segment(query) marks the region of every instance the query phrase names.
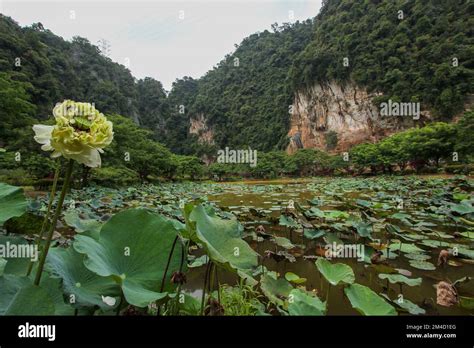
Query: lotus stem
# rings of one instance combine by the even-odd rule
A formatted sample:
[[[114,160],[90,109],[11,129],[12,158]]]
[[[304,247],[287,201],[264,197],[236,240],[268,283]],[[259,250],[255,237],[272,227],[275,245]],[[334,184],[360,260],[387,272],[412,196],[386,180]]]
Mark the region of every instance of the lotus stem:
[[[217,286],[218,292],[217,290],[218,298],[218,302],[221,303],[220,285],[220,284],[218,276],[218,270],[216,265],[215,267],[215,276],[217,284]]]
[[[202,293],[201,304],[200,315],[202,316],[204,312],[204,306],[206,290],[208,279],[210,268],[212,262],[209,260],[207,265],[204,279],[204,283]]]
[[[160,293],[162,293],[164,289],[165,283],[166,278],[169,267],[174,250],[179,237],[177,234],[173,242],[172,247],[170,251],[165,269],[161,283],[160,289]],[[157,316],[161,315],[160,314],[160,308],[157,302]]]
[[[172,247],[168,256],[167,264],[165,269],[161,283],[160,290],[160,292],[163,292],[166,278],[169,267],[174,250],[179,237],[178,234],[174,239]]]
[[[208,286],[209,295],[210,294],[212,294],[212,292],[215,288],[216,283],[217,271],[217,265],[214,263],[212,263],[210,273],[210,280]],[[218,298],[220,297],[218,293]],[[219,289],[219,287],[216,288]]]
[[[181,251],[181,260],[179,270],[180,274],[182,271],[185,260],[185,257],[187,260],[187,255],[189,248],[189,239],[186,243],[184,249],[182,246]],[[178,286],[176,299],[175,303],[174,314],[179,314],[179,300],[181,289],[181,282]]]
[[[70,159],[67,166],[64,182],[62,188],[54,215],[52,219],[46,239],[46,243],[40,259],[34,283],[35,285],[39,285],[43,271],[46,259],[51,243],[54,231],[58,220],[61,213],[64,201],[71,179],[74,162],[72,159]]]
[[[46,214],[44,218],[40,232],[35,241],[35,245],[39,246],[43,237],[44,233],[45,230],[49,222],[52,205],[53,202],[55,197],[56,193],[57,184],[60,172],[60,167],[61,166],[57,165],[54,176],[52,188],[50,194],[47,210]],[[34,262],[30,261],[26,276],[27,275],[28,277],[31,273],[33,266]]]
[[[326,297],[326,305],[328,308],[328,303],[330,291],[331,286],[328,282],[328,287]]]
[[[121,294],[119,303],[116,310],[116,316],[119,316],[120,315],[120,311],[122,304],[124,300],[124,296],[123,291]]]

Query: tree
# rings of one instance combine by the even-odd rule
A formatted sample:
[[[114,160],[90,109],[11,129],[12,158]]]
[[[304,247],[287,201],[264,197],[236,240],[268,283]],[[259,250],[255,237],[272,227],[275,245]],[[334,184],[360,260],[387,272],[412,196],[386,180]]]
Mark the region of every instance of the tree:
[[[149,175],[158,176],[162,175],[171,176],[176,168],[176,164],[172,160],[172,153],[163,145],[153,140],[151,131],[143,129],[138,126],[131,120],[122,116],[116,115],[109,115],[108,118],[114,123],[114,141],[108,149],[104,157],[104,162],[106,161],[110,164],[118,167],[123,166],[133,170],[137,172],[142,180],[149,180]]]
[[[383,163],[381,159],[381,155],[377,144],[369,143],[365,143],[356,146],[350,150],[350,156],[351,160],[361,172],[366,168],[370,168],[371,172],[375,174],[380,167]]]
[[[183,178],[185,177],[189,177],[193,180],[203,174],[203,165],[202,161],[198,158],[194,156],[188,156],[172,155],[172,159],[177,165],[177,169],[176,171],[179,176]]]
[[[465,113],[456,126],[456,139],[455,150],[459,153],[461,161],[468,162],[474,155],[474,111],[470,111]]]
[[[13,142],[18,142],[20,134],[23,135],[21,131],[24,128],[33,125],[34,120],[33,116],[36,109],[34,105],[31,102],[28,92],[32,87],[32,85],[28,83],[14,80],[14,74],[5,73],[1,72],[0,75],[0,118],[3,126],[0,129],[0,147],[5,147],[9,145]]]

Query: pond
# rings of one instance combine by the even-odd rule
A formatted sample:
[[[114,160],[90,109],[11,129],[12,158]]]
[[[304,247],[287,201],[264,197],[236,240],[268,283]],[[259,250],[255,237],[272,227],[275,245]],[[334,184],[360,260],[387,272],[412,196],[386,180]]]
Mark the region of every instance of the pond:
[[[440,250],[450,247],[441,243],[458,243],[472,249],[473,232],[471,238],[455,238],[459,226],[431,213],[428,209],[438,196],[445,196],[449,187],[438,186],[449,180],[442,178],[400,178],[396,180],[375,178],[363,179],[349,179],[335,179],[268,181],[260,181],[219,184],[223,192],[206,196],[208,200],[224,210],[234,213],[244,225],[246,231],[253,231],[260,225],[265,226],[265,232],[274,236],[290,238],[289,230],[279,224],[279,216],[288,206],[290,201],[300,205],[302,209],[310,209],[315,199],[319,209],[323,211],[338,210],[352,213],[357,211],[357,206],[353,204],[358,200],[368,201],[371,205],[386,204],[373,218],[382,221],[386,217],[402,211],[410,217],[389,218],[390,223],[399,227],[407,237],[413,239],[406,245],[417,245],[426,252],[424,260],[434,265],[435,270],[423,270],[413,267],[405,253],[393,253],[392,258],[379,265],[359,261],[355,258],[339,258],[334,261],[346,263],[353,269],[358,283],[368,286],[378,293],[387,293],[387,281],[378,278],[378,274],[398,270],[404,274],[409,274],[411,278],[423,278],[420,286],[402,286],[403,297],[423,307],[428,315],[461,315],[472,314],[472,310],[459,307],[444,307],[436,305],[436,284],[442,280],[454,281],[467,276],[474,277],[474,264],[470,258],[457,258],[444,267],[436,267]],[[307,280],[304,284],[307,290],[315,290],[320,298],[327,299],[328,285],[315,266],[314,256],[318,254],[318,250],[324,250],[326,243],[323,239],[310,240],[304,237],[302,231],[293,231],[290,241],[296,245],[303,245],[305,250],[298,250],[294,262],[283,260],[278,262],[270,258],[263,259],[264,264],[269,270],[276,271],[282,276],[287,272],[292,272]],[[327,315],[345,315],[358,314],[344,294],[342,285],[329,292]],[[190,270],[186,288],[196,296],[200,296],[205,270],[205,266]],[[255,251],[262,255],[268,250],[283,249],[269,239],[260,239],[255,234],[247,233],[246,239]],[[385,232],[381,231],[382,222],[375,222],[373,237],[385,241],[387,237]],[[236,283],[237,277],[221,270],[219,274],[221,282]],[[389,298],[398,299],[400,294],[399,284],[389,284]],[[474,292],[474,282],[469,282],[461,287],[464,294],[472,296]],[[439,241],[441,246],[437,246],[434,241]],[[429,226],[423,228],[422,222]],[[256,209],[259,214],[254,215]]]
[[[327,274],[323,277],[323,258],[330,256],[331,247],[344,248],[347,254],[332,255],[331,261],[326,264],[349,270],[354,282],[374,292],[366,298],[383,298],[396,307],[400,314],[455,315],[473,314],[474,280],[474,236],[473,179],[464,177],[379,176],[375,177],[342,177],[220,183],[208,182],[167,183],[119,189],[92,187],[71,191],[66,200],[62,219],[56,230],[55,243],[57,247],[70,246],[77,235],[83,233],[97,239],[102,226],[115,214],[131,208],[145,208],[170,218],[178,226],[184,226],[183,203],[202,204],[215,212],[217,219],[237,220],[237,239],[243,238],[258,255],[258,266],[251,275],[258,284],[256,290],[264,293],[261,300],[266,306],[267,313],[280,314],[281,310],[262,288],[262,273],[283,281],[293,278],[292,286],[327,302],[327,315],[354,315],[359,314],[346,292],[349,288],[341,283],[329,286]],[[181,289],[200,303],[206,270],[206,262],[201,262],[204,251],[200,242],[191,244],[188,259],[187,281]],[[454,284],[462,304],[447,307],[437,304],[437,284],[442,281]],[[47,196],[37,192],[28,192],[31,198],[29,206],[30,214],[42,215],[46,208]],[[236,286],[241,279],[220,265],[217,271],[218,283]],[[446,262],[437,265],[441,250],[447,257]]]

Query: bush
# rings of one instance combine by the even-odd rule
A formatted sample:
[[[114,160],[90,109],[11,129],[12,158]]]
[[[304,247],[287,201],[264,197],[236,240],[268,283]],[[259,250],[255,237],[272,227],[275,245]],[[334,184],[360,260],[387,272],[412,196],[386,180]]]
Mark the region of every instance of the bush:
[[[337,147],[338,141],[338,137],[337,132],[333,131],[330,131],[325,134],[326,148],[326,150],[330,151],[335,149]]]
[[[474,164],[458,164],[454,165],[447,165],[445,168],[445,172],[448,174],[460,174],[467,175],[473,172],[474,172]]]
[[[130,169],[122,167],[103,167],[101,168],[97,168],[92,171],[91,181],[99,185],[113,187],[129,186],[140,182],[139,174]]]
[[[28,172],[24,169],[20,168],[14,169],[0,169],[0,181],[14,186],[33,186],[36,184],[36,180],[30,176]]]
[[[36,178],[41,179],[48,177],[53,177],[55,169],[55,161],[48,156],[41,155],[39,154],[33,153],[25,159],[23,165],[28,171],[31,176]]]

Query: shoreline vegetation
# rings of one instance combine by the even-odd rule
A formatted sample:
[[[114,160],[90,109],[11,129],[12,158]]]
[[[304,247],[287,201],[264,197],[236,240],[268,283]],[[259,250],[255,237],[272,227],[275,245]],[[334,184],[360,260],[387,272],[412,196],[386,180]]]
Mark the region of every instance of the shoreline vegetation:
[[[365,143],[354,146],[347,152],[334,154],[318,149],[301,149],[290,155],[283,151],[258,152],[256,165],[211,162],[212,158],[207,158],[207,164],[198,157],[172,154],[167,148],[151,139],[149,132],[134,124],[131,120],[117,115],[107,116],[114,124],[115,140],[103,155],[104,167],[97,168],[82,167],[80,176],[76,178],[75,187],[84,187],[91,183],[106,186],[119,186],[134,185],[147,182],[152,183],[201,180],[232,181],[239,179],[272,179],[285,177],[340,176],[355,176],[399,174],[403,175],[420,174],[450,174],[469,175],[474,172],[472,161],[474,150],[474,141],[472,134],[474,127],[474,111],[467,111],[457,123],[438,122],[396,133],[375,143]],[[34,186],[39,188],[51,185],[54,174],[54,164],[45,154],[29,153],[22,155],[21,151],[7,150],[0,153],[0,181],[19,186]]]
[[[69,190],[52,236],[48,256],[43,258],[44,269],[39,288],[29,289],[29,281],[41,269],[29,261],[10,257],[3,261],[0,292],[5,291],[6,300],[12,309],[2,313],[8,315],[20,313],[51,315],[269,315],[405,315],[468,315],[472,309],[474,290],[471,274],[474,266],[472,245],[474,220],[473,178],[428,174],[403,176],[385,175],[349,177],[323,177],[235,182],[187,182],[140,185],[135,187],[114,188],[94,186]],[[0,211],[0,221],[6,234],[0,234],[0,242],[21,245],[35,241],[51,197],[38,192],[34,194],[0,183],[0,202],[12,208]],[[39,305],[26,308],[23,296],[31,296]],[[54,199],[50,211],[62,206],[61,200]],[[446,287],[454,297],[446,298]],[[23,288],[13,289],[20,280]],[[9,296],[16,291],[20,291],[16,297]]]

